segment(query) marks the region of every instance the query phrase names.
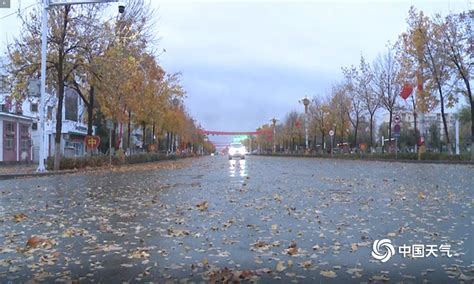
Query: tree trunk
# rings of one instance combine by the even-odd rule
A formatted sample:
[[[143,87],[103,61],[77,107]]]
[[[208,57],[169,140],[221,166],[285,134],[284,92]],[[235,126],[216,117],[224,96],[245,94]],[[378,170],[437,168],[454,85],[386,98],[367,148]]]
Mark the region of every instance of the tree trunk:
[[[471,161],[474,161],[474,102],[472,96],[471,91],[469,87],[469,82],[467,82],[468,90],[468,94],[470,99],[471,111],[471,149],[470,147],[471,155]]]
[[[439,91],[441,109],[441,113],[443,124],[445,140],[448,148],[448,152],[451,154],[452,152],[448,131],[445,114],[444,107],[444,99],[443,94],[440,83],[437,80],[438,93]]]
[[[62,118],[63,101],[64,95],[64,83],[62,80],[63,76],[62,71],[62,67],[61,66],[59,72],[58,73],[58,78],[60,78],[58,85],[58,106],[56,116],[56,122],[55,145],[54,166],[54,170],[56,171],[60,169],[61,152]],[[62,66],[62,64],[61,59],[59,63]]]
[[[374,115],[372,112],[370,115],[369,127],[370,129],[369,128],[370,138],[370,149],[372,153],[373,143],[373,119]]]
[[[321,131],[322,137],[321,144],[321,148],[323,149],[323,153],[325,149],[325,135],[324,131]]]
[[[388,136],[389,141],[391,141],[392,135],[392,120],[393,114],[391,110],[389,113],[389,123],[388,127],[389,133],[389,138]]]
[[[353,147],[357,147],[357,140],[358,132],[359,118],[356,119],[354,134],[354,143]]]
[[[441,113],[443,124],[445,140],[447,144],[448,150],[449,153],[452,154],[452,149],[450,144],[450,140],[449,137],[447,124],[445,115],[444,108],[443,100],[441,100]]]
[[[87,129],[87,133],[88,135],[92,135],[93,133],[93,117],[94,99],[94,86],[91,86],[89,90],[89,101],[86,105],[88,114],[88,119],[87,123],[88,123]]]
[[[153,142],[151,143],[156,144],[155,137],[155,128],[156,124],[154,123],[153,122],[152,133],[152,140]]]
[[[111,149],[112,147],[116,150],[117,150],[117,146],[116,142],[117,138],[117,131],[116,133],[117,125],[118,125],[115,121],[114,123],[114,127],[112,133],[112,142]],[[112,151],[110,148],[109,151]]]
[[[131,154],[131,148],[130,144],[131,136],[131,115],[132,113],[130,109],[128,111],[128,115],[127,132],[127,152]]]
[[[142,123],[142,143],[145,150],[146,144],[146,124],[144,123]]]
[[[471,149],[470,147],[471,155],[471,161],[474,161],[474,102],[470,85],[470,81],[469,80],[463,71],[463,69],[457,63],[456,66],[460,72],[459,72],[466,86],[466,89],[470,104],[471,108]]]

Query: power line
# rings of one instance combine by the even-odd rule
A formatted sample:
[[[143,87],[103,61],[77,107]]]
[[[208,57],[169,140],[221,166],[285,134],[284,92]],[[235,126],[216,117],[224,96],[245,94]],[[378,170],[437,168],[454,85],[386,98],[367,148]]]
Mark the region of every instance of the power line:
[[[38,4],[39,3],[34,3],[20,10],[18,10],[10,14],[8,14],[2,17],[0,17],[0,20],[2,20],[8,17],[12,16],[16,14],[18,14],[29,8]]]

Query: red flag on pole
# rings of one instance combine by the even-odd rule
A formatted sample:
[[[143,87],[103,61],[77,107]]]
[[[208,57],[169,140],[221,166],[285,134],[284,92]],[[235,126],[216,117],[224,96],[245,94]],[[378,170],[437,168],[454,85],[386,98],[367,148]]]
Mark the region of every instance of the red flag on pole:
[[[405,84],[403,87],[402,91],[400,95],[402,98],[406,100],[412,93],[413,91],[413,86],[412,86],[409,84]]]

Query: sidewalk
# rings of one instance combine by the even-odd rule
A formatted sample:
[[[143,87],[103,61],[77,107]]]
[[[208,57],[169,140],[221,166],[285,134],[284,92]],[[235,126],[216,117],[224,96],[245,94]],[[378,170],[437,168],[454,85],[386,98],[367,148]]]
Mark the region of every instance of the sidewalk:
[[[46,176],[50,175],[70,173],[76,172],[78,170],[66,170],[54,171],[40,172],[36,172],[37,166],[36,164],[23,164],[19,165],[0,165],[0,180],[4,180],[25,177],[42,176]]]
[[[21,164],[19,165],[0,165],[0,175],[11,174],[30,174],[35,172],[38,165],[34,164]]]

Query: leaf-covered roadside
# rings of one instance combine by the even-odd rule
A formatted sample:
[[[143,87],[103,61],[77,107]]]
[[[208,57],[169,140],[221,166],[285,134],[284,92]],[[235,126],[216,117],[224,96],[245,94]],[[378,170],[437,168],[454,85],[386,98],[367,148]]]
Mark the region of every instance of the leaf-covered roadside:
[[[472,255],[467,251],[472,240],[473,204],[473,176],[464,173],[474,171],[471,166],[370,163],[347,161],[284,159],[251,157],[245,162],[232,163],[218,157],[169,162],[159,168],[139,165],[132,169],[121,169],[111,172],[105,170],[57,177],[0,182],[0,226],[0,278],[16,282],[28,280],[54,282],[80,281],[125,282],[147,281],[162,282],[170,281],[193,282],[271,281],[280,279],[284,282],[337,282],[398,281],[419,282],[423,280],[472,281],[474,270]],[[385,265],[369,257],[373,239],[390,238],[395,244],[446,243],[451,244],[453,257],[417,259],[395,256]],[[231,176],[236,171],[241,176]]]

